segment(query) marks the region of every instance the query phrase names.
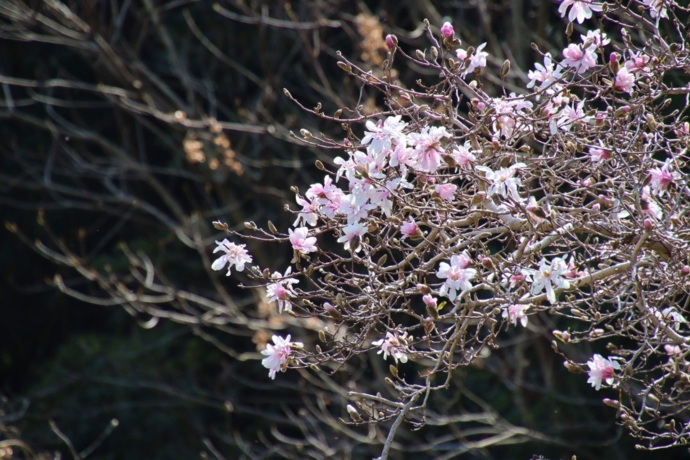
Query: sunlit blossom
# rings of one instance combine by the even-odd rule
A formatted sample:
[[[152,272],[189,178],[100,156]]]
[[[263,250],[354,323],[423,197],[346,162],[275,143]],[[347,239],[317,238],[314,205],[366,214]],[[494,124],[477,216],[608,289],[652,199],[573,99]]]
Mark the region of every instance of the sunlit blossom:
[[[602,383],[604,382],[611,386],[614,382],[615,371],[620,369],[619,363],[611,358],[605,360],[600,354],[595,354],[587,364],[590,368],[588,381],[597,391],[600,390]]]
[[[571,22],[577,20],[578,23],[582,24],[585,19],[590,19],[592,16],[592,12],[602,12],[602,5],[598,2],[587,0],[563,0],[558,10],[562,17],[565,17],[568,13],[568,20]],[[571,10],[568,12],[568,7]]]
[[[532,284],[531,291],[532,295],[537,295],[545,290],[547,298],[551,304],[556,304],[556,295],[554,290],[554,286],[566,289],[570,288],[570,283],[564,278],[564,274],[567,270],[567,266],[563,259],[559,257],[555,257],[550,263],[545,259],[541,260],[539,268],[533,273],[534,280]]]
[[[230,242],[226,238],[222,241],[216,241],[217,246],[213,252],[215,253],[220,251],[226,253],[213,262],[212,269],[217,271],[223,269],[227,263],[228,267],[228,271],[226,276],[230,276],[233,264],[238,271],[243,271],[246,263],[251,263],[253,259],[251,255],[249,255],[244,244],[240,245]]]
[[[470,281],[474,279],[477,274],[477,270],[473,268],[467,268],[472,261],[467,254],[453,255],[450,260],[450,264],[443,262],[440,263],[439,269],[436,274],[438,278],[446,279],[439,291],[440,296],[446,296],[453,302],[457,296],[457,291],[463,292],[472,288]]]
[[[398,362],[405,363],[408,361],[408,343],[407,331],[400,335],[396,332],[392,333],[387,331],[385,338],[372,342],[372,345],[382,348],[378,351],[378,355],[382,353],[385,361],[390,354],[394,359],[397,365]]]
[[[349,250],[356,252],[359,252],[361,248],[361,240],[362,236],[366,233],[366,227],[361,223],[354,223],[346,226],[343,230],[343,235],[336,241],[340,242],[344,242],[344,249]]]
[[[284,274],[275,271],[271,277],[275,282],[267,286],[267,299],[270,303],[274,301],[278,303],[279,313],[292,310],[292,306],[290,299],[297,295],[292,286],[292,285],[300,282],[296,279],[287,277],[291,274],[292,267],[288,267]]]
[[[307,254],[311,252],[315,252],[317,248],[315,244],[316,242],[316,237],[308,237],[308,229],[305,227],[300,227],[294,230],[289,229],[289,239],[292,245],[294,251],[303,254]]]
[[[267,344],[267,348],[260,353],[267,357],[262,360],[262,365],[268,369],[269,369],[269,376],[271,379],[275,379],[277,372],[285,372],[293,349],[293,347],[298,348],[302,348],[303,344],[299,342],[291,342],[291,335],[287,335],[285,338],[275,335],[272,338],[274,344]]]
[[[583,49],[582,45],[571,44],[562,52],[565,58],[562,62],[565,66],[574,68],[579,75],[596,66],[597,57],[594,46]]]
[[[403,237],[402,239],[406,239],[405,238],[418,236],[422,233],[416,223],[411,216],[410,216],[408,221],[403,222],[400,230]]]
[[[532,70],[528,71],[528,77],[531,81],[527,84],[527,88],[531,88],[535,86],[536,82],[541,82],[540,88],[545,88],[562,77],[562,70],[560,66],[555,67],[550,53],[546,53],[544,56],[544,64],[535,63],[536,70]]]
[[[650,169],[649,173],[651,177],[650,186],[653,191],[653,194],[663,196],[671,184],[678,181],[682,178],[682,174],[677,171],[670,171],[672,164],[672,159],[667,158],[661,167],[657,167]]]
[[[514,200],[518,202],[522,200],[519,195],[518,189],[521,185],[521,180],[516,174],[518,170],[527,166],[523,163],[518,163],[507,168],[502,168],[498,171],[494,171],[485,166],[477,166],[476,169],[485,173],[485,177],[490,182],[487,192],[487,197],[491,197],[495,194],[499,194],[506,198],[510,197]]]
[[[527,304],[512,304],[507,307],[503,309],[502,317],[507,319],[511,325],[516,325],[518,320],[523,327],[526,327],[528,323],[528,317],[525,312],[531,307]]]

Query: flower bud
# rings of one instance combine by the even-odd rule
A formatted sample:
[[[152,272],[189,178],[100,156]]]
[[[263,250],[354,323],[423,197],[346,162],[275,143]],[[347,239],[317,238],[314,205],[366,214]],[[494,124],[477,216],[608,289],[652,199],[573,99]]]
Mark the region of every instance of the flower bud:
[[[328,301],[324,303],[324,308],[325,312],[329,314],[333,319],[337,320],[341,320],[342,316],[335,306],[331,305]]]
[[[554,330],[552,333],[556,338],[565,343],[568,343],[570,339],[570,333],[566,331],[562,331]]]
[[[392,50],[396,48],[398,44],[398,40],[396,36],[391,34],[389,34],[388,36],[387,34],[385,41],[388,48]]]
[[[589,335],[591,336],[589,337],[596,338],[600,337],[604,334],[604,330],[600,328],[596,328],[591,331]]]
[[[647,218],[645,218],[643,222],[644,229],[647,230],[651,230],[654,226],[654,224],[651,219]]]
[[[357,410],[354,406],[348,404],[346,408],[351,418],[354,422],[360,422],[363,420],[362,419]]]
[[[690,275],[690,266],[686,265],[681,268],[681,274],[682,276],[686,276]]]
[[[609,66],[611,70],[614,75],[617,74],[620,69],[620,67],[619,60],[620,56],[617,52],[612,52],[609,57]]]
[[[447,38],[452,38],[454,35],[454,30],[452,24],[449,22],[445,22],[441,28],[440,31],[443,36]]]
[[[506,59],[503,64],[500,71],[500,75],[501,79],[505,78],[505,76],[509,73],[511,64],[510,65],[510,61],[507,59]]]
[[[604,404],[610,407],[618,409],[620,406],[620,402],[617,400],[613,400],[608,398],[604,398],[603,401]]]
[[[569,372],[574,373],[585,373],[585,371],[579,366],[569,361],[564,361],[564,365]]]

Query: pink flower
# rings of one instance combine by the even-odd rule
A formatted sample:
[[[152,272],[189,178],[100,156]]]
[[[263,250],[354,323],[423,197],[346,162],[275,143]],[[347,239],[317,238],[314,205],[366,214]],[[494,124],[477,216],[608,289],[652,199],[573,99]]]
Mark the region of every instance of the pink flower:
[[[614,86],[616,90],[629,93],[629,95],[632,91],[633,85],[635,81],[635,76],[626,67],[622,67],[618,72],[615,78]]]
[[[588,122],[592,118],[585,114],[584,109],[584,101],[581,101],[578,105],[567,106],[561,111],[559,120],[560,128],[566,131],[570,130],[573,124],[584,122]]]
[[[612,158],[611,151],[607,149],[603,148],[604,146],[600,140],[599,142],[602,148],[592,147],[589,148],[589,153],[593,162],[601,162]]]
[[[412,133],[408,135],[408,142],[410,146],[414,147],[414,166],[421,171],[432,173],[436,172],[439,167],[441,156],[444,152],[443,147],[440,142],[441,138],[447,138],[451,136],[444,127],[424,127],[420,133]]]
[[[530,305],[518,304],[512,304],[503,310],[502,317],[507,318],[512,325],[516,325],[518,320],[524,328],[528,323],[528,318],[526,312],[530,307]]]
[[[535,65],[536,70],[532,71],[533,70],[528,71],[528,77],[531,81],[527,84],[527,88],[532,88],[537,81],[541,83],[540,87],[545,88],[562,76],[562,70],[560,66],[556,66],[555,70],[550,52],[544,56],[544,65],[537,63]]]
[[[399,336],[397,332],[393,333],[387,332],[385,339],[381,339],[377,341],[372,342],[372,345],[381,347],[377,354],[383,353],[384,360],[386,360],[390,354],[393,357],[397,365],[398,362],[405,363],[408,361],[407,344],[408,337],[405,331],[402,336]]]
[[[643,214],[654,217],[658,220],[660,220],[664,217],[661,209],[657,202],[653,199],[651,195],[649,186],[643,187],[640,199],[640,203],[641,209]]]
[[[394,35],[391,34],[387,35],[385,40],[386,44],[389,49],[392,49],[396,48],[398,41],[397,37]]]
[[[587,363],[590,369],[589,374],[588,382],[598,391],[601,387],[603,381],[610,385],[613,384],[615,372],[613,371],[620,369],[619,363],[611,359],[604,359],[600,354],[595,354],[591,360]]]
[[[675,345],[667,344],[664,347],[664,348],[668,355],[672,357],[679,357],[682,355],[681,350],[679,345]]]
[[[470,150],[470,146],[467,141],[464,146],[458,146],[454,148],[450,155],[460,167],[466,167],[470,165],[476,161],[476,157],[472,154]]]
[[[226,276],[230,276],[233,264],[238,271],[243,271],[246,263],[251,263],[253,259],[246,250],[246,245],[237,245],[225,239],[222,242],[216,241],[217,247],[213,252],[215,253],[219,251],[225,252],[226,253],[212,263],[212,270],[222,270],[228,263],[228,271]]]
[[[650,57],[646,55],[640,53],[636,53],[630,52],[631,56],[630,60],[626,61],[624,65],[630,72],[637,73],[647,73],[649,69],[649,65]]]
[[[653,190],[653,194],[662,196],[668,188],[669,185],[676,181],[680,180],[682,176],[678,171],[670,172],[669,169],[671,166],[672,161],[669,157],[661,167],[652,168],[649,172],[651,178],[650,185]]]
[[[565,17],[568,8],[572,7],[568,15],[568,20],[571,22],[577,20],[581,25],[585,19],[590,19],[592,16],[592,12],[602,12],[602,5],[590,0],[564,0],[558,10],[562,17]]]
[[[463,292],[472,288],[470,281],[476,277],[477,273],[476,269],[472,268],[467,268],[472,260],[465,254],[460,255],[453,255],[450,260],[450,264],[442,261],[436,274],[438,278],[446,279],[438,293],[442,296],[446,296],[453,302],[457,296],[457,289]]]
[[[435,192],[443,199],[447,201],[452,201],[454,197],[455,193],[457,189],[457,186],[453,184],[440,184],[435,187]]]
[[[262,360],[262,365],[269,369],[269,377],[274,380],[278,371],[285,372],[290,358],[293,346],[297,348],[302,348],[303,344],[299,342],[290,342],[291,335],[287,335],[284,339],[280,336],[274,335],[272,338],[275,345],[267,344],[267,348],[260,353],[267,357]]]
[[[595,47],[591,46],[583,50],[581,45],[570,44],[563,52],[565,59],[562,63],[569,67],[575,68],[578,74],[580,74],[596,66],[597,56],[595,52]]]
[[[454,35],[454,30],[452,24],[448,22],[445,22],[441,28],[440,31],[443,36],[447,38],[452,38]]]
[[[296,278],[287,278],[291,272],[291,267],[288,267],[284,275],[282,275],[278,272],[274,272],[271,278],[277,281],[267,286],[267,291],[268,301],[270,302],[277,301],[280,314],[283,310],[292,311],[292,306],[289,299],[293,297],[297,294],[291,286],[299,282]]]
[[[308,229],[305,227],[300,227],[293,232],[290,228],[289,233],[289,239],[292,245],[294,251],[303,254],[307,254],[311,252],[315,252],[317,249],[315,245],[316,237],[308,237]]]
[[[400,230],[403,235],[403,239],[416,236],[421,235],[420,229],[419,228],[411,216],[410,216],[408,221],[404,222],[401,226]]]
[[[437,299],[430,295],[431,294],[425,294],[422,299],[424,303],[427,307],[436,308],[437,308]]]

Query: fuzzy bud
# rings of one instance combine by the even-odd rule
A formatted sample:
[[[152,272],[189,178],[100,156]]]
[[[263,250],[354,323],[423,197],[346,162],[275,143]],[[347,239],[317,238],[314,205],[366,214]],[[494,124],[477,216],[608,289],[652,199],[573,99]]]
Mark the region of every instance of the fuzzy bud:
[[[643,222],[644,229],[647,230],[651,230],[654,226],[654,224],[651,219],[647,218],[645,218]]]
[[[690,266],[686,265],[681,268],[681,274],[682,276],[686,276],[690,275]]]
[[[565,361],[567,362],[564,362],[564,365],[569,372],[574,373],[585,373],[585,371],[579,366],[569,361]]]

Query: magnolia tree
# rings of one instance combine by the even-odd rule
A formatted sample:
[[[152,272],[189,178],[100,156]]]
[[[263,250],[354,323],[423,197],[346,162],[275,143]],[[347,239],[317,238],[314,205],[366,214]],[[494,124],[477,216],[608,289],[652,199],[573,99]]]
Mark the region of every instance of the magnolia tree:
[[[528,327],[531,317],[538,315],[569,326],[553,331],[552,348],[575,379],[586,379],[615,411],[610,414],[649,450],[687,444],[690,438],[690,330],[687,320],[690,289],[690,190],[688,183],[690,124],[685,121],[690,98],[687,8],[668,0],[604,2],[563,0],[558,11],[567,21],[567,45],[558,56],[536,50],[542,57],[526,75],[524,88],[494,98],[485,91],[482,70],[488,65],[485,44],[466,46],[457,39],[451,23],[436,27],[425,22],[430,48],[407,54],[392,34],[385,39],[390,52],[380,71],[368,73],[341,55],[340,68],[383,96],[387,110],[370,115],[346,107],[329,116],[319,106],[311,110],[285,92],[301,108],[319,118],[341,124],[346,137],[335,139],[301,130],[302,141],[332,154],[332,165],[316,161],[325,178],[302,193],[293,186],[296,204],[285,208],[295,216],[294,227],[282,232],[269,222],[266,230],[249,221],[242,235],[223,222],[213,223],[229,237],[217,243],[214,270],[244,271],[283,315],[320,320],[319,343],[305,346],[312,331],[295,329],[291,335],[274,335],[262,362],[272,380],[293,368],[307,368],[318,375],[335,375],[355,356],[375,350],[390,367],[379,383],[391,397],[352,390],[343,424],[391,423],[380,458],[387,458],[397,431],[406,422],[419,429],[427,423],[440,424],[427,409],[430,395],[448,388],[452,373],[483,358],[510,328]],[[295,254],[289,266],[263,267],[255,265],[242,239],[267,244],[290,244]],[[406,60],[426,75],[439,75],[433,82],[419,80],[413,90],[393,78],[395,60]],[[503,80],[512,70],[506,60],[497,75]],[[596,350],[584,361],[577,349]]]

